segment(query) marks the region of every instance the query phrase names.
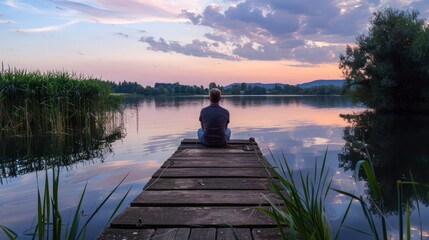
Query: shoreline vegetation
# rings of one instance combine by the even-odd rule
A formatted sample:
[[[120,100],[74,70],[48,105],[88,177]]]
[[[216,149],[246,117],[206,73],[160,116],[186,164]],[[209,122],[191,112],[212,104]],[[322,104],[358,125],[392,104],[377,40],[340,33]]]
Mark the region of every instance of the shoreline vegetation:
[[[0,184],[20,174],[31,172],[45,170],[44,188],[40,189],[37,176],[37,208],[36,216],[31,229],[23,233],[16,233],[11,229],[0,224],[0,236],[15,239],[24,236],[41,239],[85,239],[86,230],[92,228],[88,225],[126,178],[126,175],[120,182],[104,199],[88,217],[83,216],[82,204],[85,194],[86,184],[74,211],[68,215],[63,213],[59,196],[59,179],[60,169],[66,169],[70,165],[80,161],[100,158],[102,162],[105,155],[111,152],[111,143],[124,136],[124,126],[122,113],[120,107],[121,96],[112,95],[110,87],[97,79],[73,73],[30,71],[13,68],[6,69],[2,66],[0,73],[0,148]],[[131,188],[123,195],[119,196],[119,200],[108,222],[113,218],[128,195]],[[48,178],[48,168],[52,169],[52,179]]]
[[[90,133],[104,127],[105,123],[115,118],[114,114],[119,110],[120,97],[111,95],[111,90],[108,85],[102,83],[100,80],[72,73],[62,72],[44,72],[36,71],[32,72],[13,68],[2,68],[0,72],[0,135],[29,136],[49,134],[61,134]]]
[[[303,87],[286,84],[265,84],[270,87],[264,87],[264,84],[245,83],[233,84],[226,86],[220,86],[213,82],[209,84],[209,88],[205,88],[202,84],[201,86],[193,85],[183,85],[178,82],[174,83],[157,83],[153,86],[147,86],[145,87],[136,82],[131,82],[123,81],[118,83],[110,81],[101,81],[111,87],[113,94],[132,94],[146,96],[171,96],[194,95],[207,95],[209,90],[209,89],[217,87],[221,90],[223,95],[342,95],[342,87],[327,83],[327,85],[320,85],[307,87]]]
[[[44,73],[39,71],[32,72],[10,68],[6,69],[2,68],[0,72],[0,150],[0,184],[9,179],[18,175],[57,166],[67,166],[77,162],[88,160],[97,157],[103,160],[105,155],[111,151],[111,143],[125,136],[122,112],[120,108],[121,97],[112,95],[109,87],[98,80],[64,72],[48,72]]]

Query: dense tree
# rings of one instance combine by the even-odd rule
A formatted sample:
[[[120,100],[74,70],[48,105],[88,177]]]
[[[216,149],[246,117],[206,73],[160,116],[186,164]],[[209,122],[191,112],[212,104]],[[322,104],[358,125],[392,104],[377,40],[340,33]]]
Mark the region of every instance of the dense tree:
[[[346,86],[355,100],[360,101],[375,109],[380,110],[396,111],[429,109],[429,32],[428,27],[424,20],[418,18],[418,11],[400,11],[389,8],[375,13],[370,21],[370,28],[368,34],[357,37],[357,46],[347,46],[345,54],[340,56],[340,67],[346,79]]]
[[[209,89],[216,88],[217,88],[217,86],[215,82],[211,82],[209,85]]]

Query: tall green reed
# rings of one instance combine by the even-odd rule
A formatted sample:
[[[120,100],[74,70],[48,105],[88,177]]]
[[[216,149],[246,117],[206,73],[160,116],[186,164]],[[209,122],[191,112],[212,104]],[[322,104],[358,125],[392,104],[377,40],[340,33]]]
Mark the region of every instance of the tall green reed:
[[[278,204],[266,197],[271,206],[271,210],[260,209],[266,214],[274,218],[278,225],[282,239],[331,239],[331,233],[329,224],[329,220],[326,216],[324,209],[324,202],[328,194],[332,181],[329,177],[329,171],[326,167],[326,152],[323,160],[320,169],[316,160],[313,172],[304,174],[300,169],[298,172],[298,182],[294,178],[294,171],[289,165],[284,155],[282,155],[282,159],[275,158],[270,150],[271,157],[276,163],[275,179],[274,177],[271,182],[271,189],[282,203]],[[289,226],[290,230],[288,236],[283,226]],[[301,185],[301,189],[299,189],[298,185]],[[276,178],[280,181],[277,183]]]
[[[282,239],[339,239],[341,228],[345,227],[360,233],[365,234],[377,240],[390,238],[387,229],[387,217],[384,211],[384,204],[382,192],[377,180],[374,165],[366,148],[368,159],[358,161],[355,170],[355,181],[360,181],[361,176],[360,171],[362,169],[366,176],[366,180],[368,187],[373,193],[374,199],[370,199],[370,203],[362,197],[339,189],[331,188],[332,177],[329,179],[326,167],[326,151],[320,168],[315,162],[313,175],[311,177],[308,173],[305,175],[299,170],[299,182],[294,181],[294,172],[288,164],[284,155],[282,155],[283,159],[275,158],[271,152],[270,153],[275,162],[277,171],[275,176],[278,178],[280,184],[276,183],[275,179],[272,180],[272,190],[282,202],[278,205],[268,198],[265,199],[271,204],[271,210],[260,210],[276,220],[281,233]],[[415,196],[417,196],[417,187],[422,187],[429,188],[429,185],[415,182],[410,172],[411,181],[397,181],[398,221],[398,235],[400,240],[405,239],[411,239],[411,204],[408,199],[405,203],[402,196],[404,186],[411,186]],[[330,190],[332,190],[350,197],[350,201],[342,218],[338,229],[334,236],[332,235],[329,221],[326,217],[324,207],[324,201]],[[354,200],[360,204],[362,211],[362,217],[368,224],[370,232],[344,225],[345,221]],[[417,198],[416,200],[417,211],[420,223],[419,227],[420,239],[423,239],[423,227],[421,223],[420,208]],[[378,226],[371,211],[369,203],[373,204],[381,221],[381,226]],[[291,228],[288,237],[284,230],[285,225]]]
[[[357,163],[354,174],[355,176],[355,181],[359,181],[360,177],[360,170],[362,169],[366,176],[366,179],[369,190],[373,193],[374,198],[369,200],[376,206],[376,215],[380,216],[381,222],[381,232],[377,231],[378,227],[371,213],[369,204],[364,199],[362,196],[358,196],[338,189],[332,189],[349,197],[353,200],[357,200],[360,204],[363,211],[364,217],[368,224],[371,232],[366,234],[370,235],[375,239],[379,239],[381,238],[386,240],[390,238],[387,229],[387,217],[384,210],[384,202],[381,188],[377,181],[372,159],[366,147],[365,148],[367,159],[361,160]],[[398,180],[396,185],[397,189],[398,215],[397,213],[398,221],[398,236],[400,240],[405,239],[411,239],[411,217],[410,202],[408,199],[405,203],[402,195],[404,186],[411,186],[414,196],[418,196],[417,191],[417,186],[429,188],[429,185],[419,183],[414,181],[411,173],[410,172],[411,181],[404,181]],[[421,222],[419,201],[416,197],[417,213],[419,216],[420,228],[419,226],[420,239],[423,239],[423,228]],[[404,224],[404,208],[405,210],[405,227]],[[358,229],[354,229],[354,230],[365,233]],[[404,234],[404,228],[406,233]]]
[[[106,84],[94,78],[67,72],[51,72],[29,71],[10,68],[4,69],[0,73],[0,133],[5,133],[11,135],[25,135],[29,136],[46,132],[55,133],[68,133],[74,129],[82,129],[85,131],[90,131],[97,125],[102,124],[109,110],[118,106],[118,96],[111,95],[110,87]]]
[[[29,235],[34,239],[44,240],[45,239],[63,239],[68,240],[85,239],[85,234],[91,221],[95,216],[128,176],[128,173],[103,200],[89,216],[86,221],[82,223],[81,214],[81,210],[87,187],[87,182],[82,193],[73,214],[71,214],[73,218],[64,223],[60,210],[60,204],[58,192],[59,188],[59,167],[53,167],[52,172],[51,185],[50,183],[47,170],[45,170],[45,177],[43,194],[41,191],[37,183],[37,211],[36,224]],[[110,222],[118,211],[131,190],[131,186],[116,206],[106,224]],[[1,225],[0,227],[8,239],[13,240],[17,238],[19,235],[9,228]]]

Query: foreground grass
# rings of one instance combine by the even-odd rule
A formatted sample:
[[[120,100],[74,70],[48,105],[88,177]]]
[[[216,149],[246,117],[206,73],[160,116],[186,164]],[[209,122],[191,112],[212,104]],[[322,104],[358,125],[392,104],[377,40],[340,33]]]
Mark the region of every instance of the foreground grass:
[[[30,235],[33,239],[37,239],[41,240],[46,239],[65,239],[69,240],[80,239],[85,239],[85,234],[89,224],[94,217],[123,182],[127,176],[124,177],[116,186],[104,199],[89,216],[85,222],[81,223],[81,208],[83,200],[85,196],[87,184],[85,186],[75,210],[73,214],[70,214],[74,217],[68,220],[64,223],[63,218],[60,212],[60,206],[61,204],[58,199],[59,181],[59,168],[52,168],[52,174],[51,185],[50,183],[47,170],[45,172],[44,190],[42,194],[37,183],[37,211],[36,224],[29,233],[24,235]],[[5,226],[0,225],[0,228],[9,240],[15,240],[19,236],[13,230]],[[110,222],[113,218],[129,193],[131,189],[131,186],[119,202],[112,213],[106,224]]]
[[[326,152],[322,162],[322,166],[319,168],[316,161],[314,168],[314,172],[305,174],[299,170],[299,183],[294,180],[294,173],[283,156],[283,160],[276,159],[271,152],[271,157],[275,160],[277,168],[276,175],[280,182],[280,186],[273,181],[271,185],[273,191],[281,201],[281,204],[276,204],[266,198],[272,207],[272,211],[263,211],[268,215],[275,219],[279,227],[282,239],[331,239],[331,235],[328,218],[326,216],[324,209],[324,202],[327,196],[332,180],[328,178],[330,172],[325,168],[326,160]],[[290,228],[288,236],[282,226],[288,225]],[[297,188],[300,183],[303,189]]]
[[[378,226],[374,220],[370,205],[365,201],[363,196],[357,196],[351,193],[337,189],[331,188],[332,177],[329,179],[329,171],[326,167],[326,151],[320,168],[315,162],[314,171],[312,174],[304,174],[299,170],[299,182],[294,181],[294,174],[283,155],[281,159],[276,158],[270,153],[276,164],[276,176],[279,180],[280,184],[276,184],[272,181],[272,190],[282,202],[278,204],[273,203],[269,198],[265,198],[271,204],[271,210],[260,210],[276,220],[282,239],[339,239],[341,228],[346,227],[359,233],[365,234],[377,240],[382,239],[386,240],[390,238],[387,231],[386,222],[387,217],[384,211],[383,203],[384,203],[380,187],[377,181],[372,162],[370,158],[358,162],[355,169],[355,181],[359,181],[360,177],[359,171],[362,169],[366,176],[367,185],[370,191],[375,195],[372,203],[376,205],[377,213],[381,219],[381,226]],[[410,201],[404,202],[402,198],[402,193],[405,186],[411,187],[415,195],[417,195],[416,185],[429,188],[429,185],[418,183],[414,181],[401,181],[397,180],[397,186],[398,218],[398,236],[400,240],[405,239],[411,239],[411,220]],[[324,204],[329,191],[335,191],[351,198],[346,210],[341,220],[340,226],[335,234],[331,232],[330,223],[326,216]],[[353,202],[356,201],[360,204],[362,211],[362,217],[368,224],[370,232],[343,225],[346,219]],[[418,201],[416,201],[417,210],[420,220],[420,207]],[[289,226],[290,230],[288,236],[284,230],[284,226]],[[420,239],[423,239],[423,230],[420,222]],[[405,222],[404,219],[404,210],[405,212]]]

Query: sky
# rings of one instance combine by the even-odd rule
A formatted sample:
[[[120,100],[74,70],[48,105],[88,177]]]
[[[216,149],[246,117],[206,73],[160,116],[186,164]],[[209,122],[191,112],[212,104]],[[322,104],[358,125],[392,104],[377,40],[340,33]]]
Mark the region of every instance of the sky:
[[[342,74],[338,66],[340,54],[344,53],[347,45],[353,45],[358,35],[367,33],[372,13],[390,7],[402,10],[418,10],[421,18],[429,18],[429,1],[425,0],[220,0],[214,1],[200,0],[0,0],[0,61],[6,66],[33,71],[66,71],[116,82],[124,81],[137,82],[145,86],[160,82],[174,82],[207,87],[210,81],[222,85],[238,82],[252,82],[298,84],[318,79],[342,79]]]

